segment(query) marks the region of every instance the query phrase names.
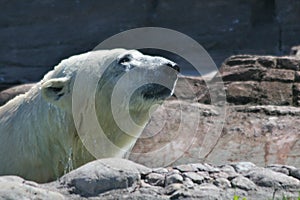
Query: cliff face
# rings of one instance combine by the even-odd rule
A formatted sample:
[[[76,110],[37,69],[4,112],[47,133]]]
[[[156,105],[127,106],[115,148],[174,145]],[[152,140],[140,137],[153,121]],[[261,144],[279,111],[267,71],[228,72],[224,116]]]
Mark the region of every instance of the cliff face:
[[[43,74],[64,58],[93,49],[96,45],[108,37],[125,30],[137,27],[150,26],[156,26],[174,29],[186,34],[198,41],[208,51],[219,66],[224,59],[231,55],[239,53],[264,54],[276,55],[288,52],[291,46],[299,43],[300,26],[299,22],[300,16],[300,2],[292,0],[254,0],[250,1],[232,0],[213,0],[208,2],[193,0],[189,1],[175,0],[171,2],[162,0],[144,1],[135,0],[125,1],[106,0],[93,2],[79,1],[38,1],[32,0],[24,2],[12,0],[2,2],[0,10],[0,90],[13,85],[39,80]],[[187,67],[183,72],[191,70]]]
[[[299,74],[300,60],[295,57],[256,56],[243,55],[229,57],[223,64],[220,71],[220,75],[223,81],[228,104],[223,107],[216,105],[210,105],[210,95],[212,91],[207,88],[207,80],[195,77],[180,77],[175,93],[178,99],[168,101],[155,113],[150,124],[146,128],[142,136],[138,141],[131,156],[131,160],[150,166],[165,165],[175,161],[176,164],[201,161],[219,164],[231,161],[249,161],[261,166],[275,163],[300,166],[300,158],[298,154],[300,150],[300,129],[298,125],[300,121],[299,96]],[[210,85],[218,84],[213,78]]]

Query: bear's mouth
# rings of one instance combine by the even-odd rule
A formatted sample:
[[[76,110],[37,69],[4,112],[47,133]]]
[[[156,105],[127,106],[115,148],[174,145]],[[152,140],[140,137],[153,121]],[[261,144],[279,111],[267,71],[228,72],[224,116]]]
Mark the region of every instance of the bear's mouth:
[[[142,90],[141,93],[144,99],[148,100],[152,99],[153,100],[163,100],[171,96],[172,94],[172,90],[164,86],[157,84],[149,84],[142,86],[140,89]]]

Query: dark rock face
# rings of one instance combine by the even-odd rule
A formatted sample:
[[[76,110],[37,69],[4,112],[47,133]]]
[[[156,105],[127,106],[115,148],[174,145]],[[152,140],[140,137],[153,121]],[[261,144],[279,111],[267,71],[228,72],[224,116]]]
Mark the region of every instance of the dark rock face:
[[[298,177],[294,176],[292,172],[299,171],[300,169],[283,165],[274,165],[263,168],[248,162],[230,163],[225,165],[215,166],[210,164],[202,163],[186,164],[175,167],[152,169],[146,167],[127,160],[117,159],[104,159],[91,162],[67,174],[55,182],[44,184],[39,184],[25,180],[15,176],[6,176],[0,177],[0,197],[4,198],[17,199],[21,197],[48,199],[145,199],[211,199],[222,200],[233,199],[234,194],[249,199],[280,199],[284,196],[293,199],[298,197],[298,192],[300,188],[300,181]]]
[[[0,84],[2,89],[18,84],[37,81],[47,71],[63,59],[71,55],[77,54],[91,50],[99,43],[108,37],[125,30],[138,27],[155,26],[169,28],[182,32],[190,36],[200,43],[212,56],[218,66],[226,57],[238,53],[266,54],[277,55],[283,53],[287,54],[291,46],[299,43],[300,26],[299,21],[300,5],[298,1],[292,0],[256,0],[250,1],[226,0],[214,0],[207,2],[202,2],[195,0],[186,1],[176,0],[169,2],[161,0],[149,1],[145,0],[117,1],[106,0],[94,2],[76,1],[69,2],[53,1],[38,1],[32,0],[25,2],[12,0],[4,2],[0,9],[0,36],[1,40],[0,55]],[[193,69],[182,69],[186,72]]]

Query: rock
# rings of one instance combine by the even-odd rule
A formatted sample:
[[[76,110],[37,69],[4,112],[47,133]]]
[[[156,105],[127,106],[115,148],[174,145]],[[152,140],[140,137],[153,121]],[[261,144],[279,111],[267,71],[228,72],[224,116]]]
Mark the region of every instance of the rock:
[[[171,195],[175,192],[185,187],[183,186],[185,185],[178,183],[174,183],[169,185],[166,187],[166,193],[167,195]]]
[[[205,183],[207,184],[203,184],[199,186],[197,186],[199,187],[195,189],[198,190],[197,195],[197,197],[205,199],[220,199],[221,194],[222,190],[214,185],[209,183]]]
[[[164,186],[165,184],[165,176],[157,173],[151,173],[147,175],[146,178],[146,182],[150,184],[150,185],[159,186]]]
[[[229,175],[226,173],[221,171],[221,172],[214,173],[210,173],[210,177],[215,178],[213,179],[222,178],[227,178],[225,179],[229,178]]]
[[[156,169],[150,169],[146,167],[127,160],[111,158],[93,161],[83,166],[68,173],[56,181],[45,184],[39,184],[25,180],[19,177],[13,176],[4,176],[0,177],[0,197],[4,198],[19,199],[23,197],[27,199],[33,199],[37,198],[46,199],[131,199],[144,199],[148,200],[161,199],[232,199],[235,194],[250,199],[270,199],[275,193],[275,198],[282,198],[282,194],[291,198],[297,198],[300,187],[300,180],[292,176],[297,175],[299,169],[288,165],[271,165],[266,168],[261,168],[249,163],[241,162],[237,162],[230,165],[212,166],[215,172],[210,172],[209,168],[193,171],[182,172],[176,169],[161,168],[160,171],[168,171],[166,178],[163,174],[152,172]],[[276,172],[270,169],[270,166],[290,170],[291,174],[286,175],[280,172]],[[221,174],[226,174],[226,171],[237,175],[232,179]],[[231,165],[240,166],[237,173]],[[194,166],[199,165],[208,165],[200,163],[193,163]],[[173,166],[177,168],[181,166]],[[164,179],[166,183],[163,184]]]
[[[179,174],[171,174],[173,175],[168,175],[166,178],[166,185],[169,185],[175,183],[182,183],[183,181],[183,177]]]
[[[210,173],[212,168],[208,165],[206,165],[203,163],[204,164],[200,163],[195,163],[191,164],[193,168],[195,168],[200,171],[210,171]]]
[[[188,76],[190,77],[184,76],[179,76],[176,86],[174,94],[176,95],[177,99],[181,99],[187,101],[193,101],[197,98],[206,98],[206,100],[207,101],[208,101],[208,97],[206,95],[207,89],[205,81],[206,80],[201,77],[196,77]],[[200,96],[202,97],[197,97]],[[204,101],[205,101],[205,100],[201,100]]]
[[[17,86],[16,86],[5,90],[0,92],[0,106],[3,105],[7,102],[13,98],[18,95],[23,94],[29,90],[34,84],[25,84]]]
[[[199,174],[195,172],[185,172],[187,173],[183,173],[183,176],[188,178],[190,179],[195,183],[200,184],[204,182],[205,178]]]
[[[297,71],[299,70],[300,60],[297,58],[290,56],[287,56],[283,57],[278,57],[277,60],[277,68],[287,69],[291,69],[292,70]]]
[[[185,177],[183,183],[188,189],[193,189],[195,184],[194,183],[190,178]]]
[[[168,170],[165,168],[160,167],[158,168],[154,168],[153,171],[155,173],[164,174],[168,173]]]
[[[235,163],[231,164],[234,168],[236,172],[240,173],[244,173],[247,172],[256,167],[256,165],[250,162],[237,162],[239,163]]]
[[[225,172],[228,176],[227,178],[230,180],[231,180],[236,177],[238,176],[238,174],[235,170],[231,165],[225,164],[227,165],[224,165],[220,166],[220,168],[221,172]]]
[[[226,90],[228,103],[237,104],[252,104],[275,105],[295,105],[297,101],[293,92],[294,85],[298,80],[296,75],[298,72],[300,63],[300,59],[292,57],[258,56],[244,55],[243,57],[239,56],[233,56],[227,59],[222,65],[221,70],[221,74]]]
[[[0,177],[0,199],[9,199],[13,200],[26,199],[38,199],[53,200],[51,199],[63,200],[64,196],[60,193],[41,188],[37,184],[33,182],[29,182],[29,183],[23,179],[19,177],[13,176],[4,176]]]
[[[197,171],[197,169],[195,165],[191,165],[185,164],[187,165],[180,165],[175,167],[175,169],[177,169],[181,172],[192,172]]]
[[[153,167],[169,165],[175,161],[174,165],[192,163],[196,161],[207,162],[217,165],[238,161],[249,161],[260,166],[264,166],[275,163],[289,165],[300,166],[300,160],[296,153],[300,151],[299,140],[300,129],[296,126],[300,121],[300,111],[298,107],[300,102],[299,66],[300,60],[294,57],[284,56],[279,57],[270,56],[239,55],[228,58],[223,64],[219,75],[224,81],[224,86],[228,103],[226,106],[204,104],[204,102],[209,103],[209,90],[205,86],[203,79],[195,77],[186,77],[186,82],[182,76],[177,90],[178,98],[182,92],[184,98],[172,99],[166,102],[155,112],[150,122],[146,127],[142,135],[143,139],[139,139],[133,149],[134,154],[130,155],[130,159],[145,165]],[[187,95],[185,89],[184,82],[188,83],[194,92]],[[217,84],[215,77],[211,82]],[[203,165],[199,168],[206,169]]]
[[[223,189],[230,188],[231,186],[231,184],[229,180],[225,178],[219,178],[215,179],[213,183],[218,187]]]
[[[231,179],[231,183],[233,187],[237,187],[244,190],[249,191],[247,190],[252,190],[256,189],[256,185],[250,180],[244,177],[240,176],[237,177],[232,180]]]
[[[295,78],[295,73],[297,73],[293,70],[277,69],[267,69],[265,73],[262,78],[262,80],[267,81],[272,81],[289,82],[294,82]]]
[[[290,175],[298,179],[299,181],[300,179],[300,169],[291,169],[290,171]]]
[[[267,169],[258,168],[250,171],[246,176],[256,184],[263,187],[282,188],[299,189],[300,187],[300,181],[297,179],[290,176]]]
[[[258,83],[256,82],[250,81],[246,82],[248,81],[244,82],[231,82],[226,85],[226,87],[227,101],[231,103],[246,104],[248,104],[252,102],[259,102],[260,98],[260,93],[261,89]]]
[[[89,163],[75,170],[64,176],[60,180],[62,185],[66,185],[70,187],[74,187],[74,192],[84,196],[93,196],[110,190],[128,188],[139,182],[141,178],[141,174],[146,174],[151,172],[151,170],[141,165],[132,162],[127,160],[117,159],[104,159],[102,160],[97,160]]]
[[[282,165],[276,164],[271,164],[273,165],[269,165],[266,167],[276,172],[278,172],[282,173],[286,175],[289,175],[290,174],[290,170]]]
[[[258,105],[232,105],[226,107],[226,118],[221,115],[212,115],[206,118],[201,114],[203,110],[216,110],[216,107],[202,104],[190,104],[190,109],[185,110],[185,102],[175,100],[165,102],[163,109],[159,108],[152,116],[163,122],[162,126],[151,125],[152,121],[147,126],[143,133],[144,136],[154,135],[153,137],[143,138],[139,139],[133,149],[133,153],[129,158],[136,162],[152,167],[166,166],[176,160],[173,165],[179,165],[198,161],[207,162],[217,165],[221,165],[225,163],[246,160],[260,166],[264,166],[275,163],[287,165],[300,166],[300,159],[297,155],[300,150],[299,139],[300,127],[294,125],[300,123],[300,108],[290,106]],[[208,166],[203,164],[191,164],[194,168],[202,170],[208,170]],[[224,120],[224,126],[222,131],[216,133],[218,126],[217,122]],[[190,127],[181,131],[187,134],[180,135],[178,131],[178,127]],[[210,174],[215,170],[210,166]],[[160,128],[160,132],[155,132],[158,128]],[[186,115],[186,120],[181,119]],[[149,154],[145,152],[157,152]],[[164,150],[158,152],[159,148]]]
[[[293,85],[293,101],[295,106],[300,106],[300,84],[298,83],[297,83]],[[296,75],[296,79],[298,80],[299,76],[298,77],[298,72]]]
[[[196,191],[183,189],[178,190],[171,195],[170,199],[210,199],[208,200],[215,199],[219,199],[220,197],[219,189],[217,188],[213,185],[209,184],[205,184],[197,189]]]

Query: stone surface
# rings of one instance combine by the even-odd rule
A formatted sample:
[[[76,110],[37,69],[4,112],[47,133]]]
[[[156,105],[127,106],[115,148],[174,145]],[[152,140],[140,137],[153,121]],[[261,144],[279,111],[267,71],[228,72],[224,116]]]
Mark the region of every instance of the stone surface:
[[[233,166],[236,172],[241,173],[245,173],[256,167],[255,164],[254,164],[250,162],[238,162],[240,163],[235,163],[230,165]]]
[[[248,191],[249,190],[253,190],[257,187],[256,186],[252,181],[247,178],[240,176],[237,177],[232,180],[231,179],[231,184],[233,187],[237,187],[244,190]]]
[[[231,186],[231,184],[229,180],[225,178],[218,178],[216,179],[215,179],[213,183],[218,187],[222,188],[223,189],[230,188]]]
[[[300,63],[300,59],[294,57],[282,56],[284,57],[266,56],[260,56],[245,55],[241,56],[233,56],[229,58],[222,64],[221,71],[221,76],[224,82],[228,102],[235,104],[249,104],[276,105],[298,105],[298,94],[296,88],[297,83],[299,79],[297,77]]]
[[[174,174],[166,176],[166,180],[165,184],[168,185],[176,183],[182,183],[183,181],[183,177],[179,174]]]
[[[261,169],[255,169],[250,171],[246,176],[256,184],[263,187],[282,188],[299,189],[300,187],[300,183],[299,179],[293,178],[295,177],[288,176],[282,173],[271,171],[273,170],[268,169],[264,169],[260,168]]]
[[[203,103],[209,103],[210,91],[205,86],[202,78],[187,78],[187,82],[195,92],[189,93],[189,102],[184,97],[180,99],[180,94],[187,94],[184,90],[187,86],[181,88],[182,80],[176,90],[177,98],[166,102],[154,114],[150,122],[146,127],[142,136],[138,141],[133,149],[134,154],[130,155],[130,159],[148,166],[167,165],[175,161],[175,164],[184,164],[189,162],[202,161],[215,164],[221,164],[231,161],[248,161],[261,166],[277,163],[296,166],[300,166],[300,161],[298,153],[300,149],[300,127],[295,125],[300,123],[299,101],[300,97],[300,85],[297,77],[300,60],[293,57],[239,55],[228,58],[222,66],[220,75],[223,80],[228,104],[224,106],[216,104],[210,105]],[[200,167],[204,169],[207,168],[202,165]],[[212,78],[212,86],[214,81]]]
[[[0,92],[0,106],[4,104],[16,96],[20,95],[18,94],[23,94],[29,90],[33,85],[34,84],[24,84],[22,85],[16,86],[5,90]]]
[[[277,164],[271,164],[273,165],[269,165],[266,167],[276,172],[282,173],[286,175],[289,175],[291,170],[292,169],[290,169],[285,166]],[[293,177],[292,173],[291,174]]]
[[[204,182],[205,178],[199,174],[195,172],[187,172],[183,174],[185,178],[186,177],[190,179],[195,183],[196,183],[200,184]]]
[[[226,119],[216,115],[212,115],[208,117],[203,117],[203,110],[214,111],[215,107],[201,104],[189,104],[191,109],[185,110],[185,103],[180,101],[165,102],[164,108],[159,109],[154,114],[154,119],[158,116],[164,116],[161,118],[157,117],[162,124],[158,124],[164,128],[150,127],[154,124],[149,123],[143,134],[148,135],[153,135],[152,137],[139,139],[133,150],[134,154],[130,155],[130,159],[148,166],[156,167],[164,165],[169,165],[173,160],[177,164],[182,164],[199,160],[206,161],[215,164],[223,164],[229,161],[248,161],[263,166],[275,163],[300,166],[300,160],[298,154],[300,150],[300,127],[294,125],[300,123],[300,108],[288,106],[276,106],[268,105],[254,106],[250,105],[228,106],[226,109]],[[215,133],[219,120],[224,120],[224,126],[221,132]],[[185,134],[182,135],[178,134],[179,123],[183,127],[194,127],[180,132]],[[197,166],[192,165],[196,168],[207,170],[207,166],[202,164]],[[184,115],[189,116],[185,120],[181,121]],[[158,130],[154,135],[153,130]],[[163,151],[157,151],[163,147]],[[196,116],[200,114],[200,119]],[[155,152],[157,153],[145,153],[147,152]]]
[[[192,172],[183,172],[176,170],[177,166],[165,168],[169,173],[174,170],[170,175],[165,176],[161,174],[153,172],[156,169],[150,169],[146,167],[127,160],[111,158],[93,161],[81,167],[70,172],[54,182],[43,184],[38,184],[34,182],[28,181],[16,176],[4,176],[0,177],[0,199],[73,199],[77,200],[92,199],[129,199],[133,200],[142,199],[150,200],[159,199],[222,199],[232,199],[235,194],[250,199],[271,199],[275,194],[275,198],[282,198],[283,195],[290,198],[297,198],[300,187],[300,179],[296,177],[300,169],[286,165],[275,165],[278,167],[294,171],[289,175],[269,169],[272,166],[265,168],[238,162],[220,166],[210,165],[216,172],[210,172],[209,168],[206,169],[202,168]],[[248,170],[240,170],[234,178],[230,178],[230,174],[235,170],[230,166],[244,166],[243,168]],[[215,175],[221,172],[224,173],[221,178]],[[203,163],[194,163],[194,165],[200,165]],[[206,173],[207,177],[200,175]]]
[[[190,172],[197,171],[197,166],[193,165],[186,164],[184,165],[180,165],[175,168],[182,172]]]
[[[74,192],[84,196],[94,196],[101,193],[111,190],[116,189],[128,188],[139,182],[141,178],[141,174],[144,175],[151,172],[151,170],[141,165],[139,165],[127,160],[117,159],[106,159],[104,160],[99,160],[91,162],[77,169],[62,177],[60,181],[62,185],[66,185],[70,187],[74,187]]]
[[[290,175],[300,180],[300,170],[298,169],[291,169],[290,171]]]
[[[151,173],[147,175],[146,179],[146,183],[149,183],[150,185],[159,186],[164,186],[165,184],[165,176],[157,173]]]
[[[57,192],[51,191],[48,189],[41,188],[38,184],[33,182],[27,181],[19,177],[15,176],[1,176],[0,179],[0,199],[8,199],[12,200],[25,199],[38,199],[53,200],[51,199],[63,200],[64,196],[61,194]]]

